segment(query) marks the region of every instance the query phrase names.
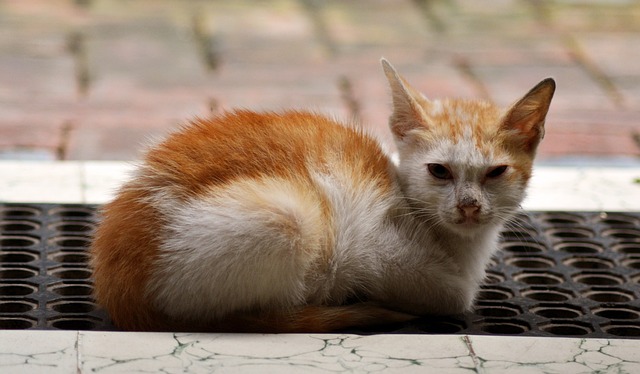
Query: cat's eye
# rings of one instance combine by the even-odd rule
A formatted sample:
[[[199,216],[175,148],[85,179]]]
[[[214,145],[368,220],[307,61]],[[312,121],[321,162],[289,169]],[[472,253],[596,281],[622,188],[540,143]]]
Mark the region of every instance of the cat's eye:
[[[500,165],[502,166],[498,166],[491,169],[487,172],[486,177],[491,178],[496,178],[500,176],[505,173],[509,166],[505,165]]]
[[[431,175],[438,179],[451,179],[454,177],[453,176],[450,170],[445,166],[441,164],[433,163],[429,163],[427,167]]]

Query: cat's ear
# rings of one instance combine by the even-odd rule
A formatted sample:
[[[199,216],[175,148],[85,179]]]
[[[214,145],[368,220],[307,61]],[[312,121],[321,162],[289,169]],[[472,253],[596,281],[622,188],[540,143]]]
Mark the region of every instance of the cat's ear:
[[[527,153],[534,153],[539,143],[544,136],[544,129],[545,119],[552,99],[555,91],[555,81],[551,78],[547,78],[539,83],[509,109],[503,119],[501,128],[514,134],[517,140]]]
[[[396,71],[393,67],[386,59],[382,58],[381,63],[385,74],[387,78],[392,92],[393,108],[393,112],[389,121],[390,127],[395,136],[402,140],[413,129],[426,127],[426,116],[420,102],[426,100],[423,95],[411,87]]]

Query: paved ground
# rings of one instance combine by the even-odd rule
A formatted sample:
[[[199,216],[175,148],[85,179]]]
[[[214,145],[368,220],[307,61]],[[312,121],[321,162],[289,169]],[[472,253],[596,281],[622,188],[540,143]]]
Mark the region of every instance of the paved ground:
[[[0,0],[0,158],[127,160],[137,157],[140,143],[176,128],[184,119],[236,107],[260,109],[309,108],[344,118],[353,117],[372,127],[385,139],[389,102],[386,83],[377,60],[385,55],[408,79],[429,96],[483,97],[507,105],[547,75],[555,77],[559,86],[548,120],[547,135],[540,154],[545,160],[581,156],[640,158],[640,2],[636,1],[464,0],[271,0],[198,1],[140,0]]]

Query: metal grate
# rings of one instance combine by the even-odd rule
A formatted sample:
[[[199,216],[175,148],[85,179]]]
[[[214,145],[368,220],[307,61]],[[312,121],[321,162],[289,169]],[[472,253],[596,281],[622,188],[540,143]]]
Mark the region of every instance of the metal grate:
[[[74,205],[0,204],[0,329],[41,329],[96,330],[112,329],[104,313],[98,311],[91,297],[92,287],[88,265],[87,249],[92,231],[95,227],[95,207]]]
[[[401,326],[380,326],[373,329],[349,331],[359,333],[443,333],[614,338],[640,338],[640,213],[556,213],[536,212],[522,215],[504,232],[500,251],[490,266],[488,279],[480,294],[475,311],[459,317],[423,318]],[[86,251],[96,220],[96,207],[83,205],[26,204],[0,204],[0,329],[42,329],[113,330],[104,313],[97,309],[91,298],[91,283]]]

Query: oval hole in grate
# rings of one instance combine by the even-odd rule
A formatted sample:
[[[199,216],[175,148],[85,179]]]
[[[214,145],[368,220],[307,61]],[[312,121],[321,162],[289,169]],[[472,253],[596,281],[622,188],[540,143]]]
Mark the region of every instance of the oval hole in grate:
[[[503,320],[504,319],[486,319],[480,322],[479,325],[480,330],[491,334],[504,335],[514,335],[521,334],[525,332],[530,330],[529,324],[523,321],[519,321],[511,318]]]
[[[88,253],[83,251],[73,252],[61,251],[51,255],[51,259],[57,262],[62,263],[74,263],[83,264],[88,263],[90,257]]]
[[[96,307],[94,303],[86,301],[58,301],[50,304],[50,308],[60,313],[88,313],[96,309]]]
[[[19,330],[28,329],[36,325],[36,321],[28,318],[8,317],[0,317],[0,329],[8,329]]]
[[[13,248],[20,248],[33,246],[40,241],[32,237],[24,236],[0,236],[0,247]]]
[[[514,275],[513,278],[517,281],[525,284],[532,285],[554,285],[559,284],[564,282],[564,278],[561,274],[553,273],[546,271],[544,272],[522,272]]]
[[[608,269],[614,267],[614,263],[610,260],[598,257],[586,257],[572,257],[565,260],[564,264],[580,269]]]
[[[604,215],[600,217],[600,222],[612,226],[631,226],[638,225],[638,219],[632,216],[621,214],[613,214],[609,213]]]
[[[10,207],[0,208],[0,217],[15,218],[32,217],[36,216],[40,214],[40,210],[35,208],[27,207],[22,207],[8,206]]]
[[[474,311],[477,314],[484,317],[498,317],[503,318],[514,317],[521,314],[522,312],[521,308],[516,305],[508,303],[491,303],[481,302],[476,305]]]
[[[634,229],[609,229],[611,230],[606,230],[602,232],[602,236],[606,237],[610,237],[615,239],[630,240],[640,240],[640,230]]]
[[[477,300],[490,301],[505,300],[513,297],[513,293],[507,289],[495,287],[488,287],[484,286],[478,293]]]
[[[554,228],[546,231],[547,234],[553,237],[563,239],[583,239],[592,238],[595,236],[594,232],[588,229],[582,228]]]
[[[19,251],[12,251],[8,252],[0,252],[0,263],[26,263],[37,260],[38,256],[34,253]]]
[[[610,319],[627,320],[631,320],[640,318],[640,313],[639,311],[628,306],[622,307],[618,307],[613,306],[609,307],[598,307],[593,310],[593,314],[605,318]]]
[[[522,295],[527,298],[534,300],[540,301],[557,302],[561,302],[569,300],[574,297],[571,291],[559,288],[543,287],[532,287],[523,291],[522,290]]]
[[[91,278],[91,271],[85,268],[72,268],[62,267],[51,271],[51,274],[61,279],[70,280],[85,280]]]
[[[0,302],[0,313],[24,313],[34,309],[37,307],[37,302],[22,301],[12,300],[13,301]]]
[[[562,251],[573,254],[588,254],[599,253],[604,251],[603,247],[597,244],[588,242],[563,242],[554,246],[555,251]]]
[[[607,333],[617,336],[624,337],[640,337],[640,325],[636,324],[612,324],[604,327],[603,326],[603,330]]]
[[[49,228],[58,231],[65,233],[77,233],[86,234],[92,232],[96,226],[92,223],[86,222],[64,222],[62,223],[58,223],[50,225]]]
[[[640,269],[640,258],[631,258],[623,261],[622,264],[627,267],[634,269]]]
[[[572,225],[583,224],[585,220],[583,217],[577,215],[565,213],[550,213],[548,214],[544,214],[540,219],[545,222],[552,225]]]
[[[501,232],[501,236],[504,241],[522,241],[534,239],[537,235],[535,229],[531,228],[532,229],[526,228],[513,228],[509,229],[506,229]]]
[[[523,211],[519,211],[514,215],[510,221],[510,223],[515,224],[523,224],[523,225],[531,222],[531,216],[525,212]]]
[[[567,304],[541,304],[531,309],[534,314],[547,318],[552,319],[574,319],[579,317],[584,314],[580,307]]]
[[[58,318],[50,322],[51,326],[58,329],[65,330],[91,330],[96,328],[99,321],[93,318],[68,318],[64,317],[62,318]]]
[[[60,208],[53,209],[48,213],[52,216],[62,217],[65,220],[85,220],[94,216],[94,211],[89,208],[77,207],[62,207]]]
[[[0,231],[7,232],[26,232],[35,230],[39,228],[38,224],[28,221],[21,220],[23,221],[4,221],[0,222]]]
[[[508,252],[520,254],[530,254],[544,252],[545,247],[541,245],[536,243],[518,242],[504,242],[501,247],[504,250]]]
[[[503,282],[505,280],[505,276],[501,273],[489,270],[486,274],[484,281],[484,284],[495,284]]]
[[[598,272],[582,272],[573,276],[572,279],[576,282],[588,285],[597,286],[606,286],[619,285],[624,283],[624,278],[618,275],[610,273]]]
[[[37,287],[29,285],[23,284],[0,284],[0,295],[5,296],[25,296],[33,293],[37,291]]]
[[[582,294],[586,297],[594,301],[600,302],[611,303],[617,303],[626,302],[630,301],[634,299],[634,295],[630,292],[622,289],[616,288],[594,288],[586,291]]]
[[[640,254],[640,243],[623,243],[616,245],[612,246],[612,250],[616,252],[627,254]]]
[[[0,269],[0,279],[26,279],[34,276],[38,274],[38,271],[34,269],[26,267],[6,268],[7,267]]]
[[[507,259],[506,263],[510,265],[515,266],[522,268],[536,269],[547,268],[553,267],[555,264],[553,259],[540,256],[532,257],[516,257]]]
[[[51,243],[58,246],[68,248],[86,248],[90,246],[91,241],[89,238],[74,236],[63,236],[61,237],[57,237],[50,240]]]
[[[586,324],[580,323],[576,321],[570,323],[566,321],[552,321],[539,327],[541,328],[541,330],[557,336],[582,336],[594,332],[590,325]]]
[[[50,288],[51,291],[59,295],[64,296],[91,296],[93,289],[90,285],[82,284],[66,284],[58,284]]]

